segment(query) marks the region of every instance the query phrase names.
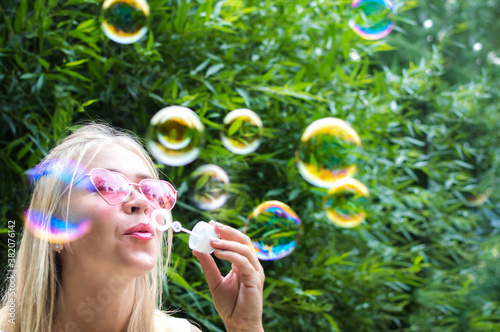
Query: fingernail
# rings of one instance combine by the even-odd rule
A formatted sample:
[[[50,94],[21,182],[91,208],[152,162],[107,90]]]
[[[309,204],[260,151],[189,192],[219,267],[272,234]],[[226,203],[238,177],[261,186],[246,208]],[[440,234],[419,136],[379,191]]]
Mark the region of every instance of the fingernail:
[[[225,228],[224,227],[224,225],[219,222],[216,222],[216,226],[221,229]]]
[[[215,244],[221,243],[221,240],[217,238],[213,238],[212,237],[211,242]]]

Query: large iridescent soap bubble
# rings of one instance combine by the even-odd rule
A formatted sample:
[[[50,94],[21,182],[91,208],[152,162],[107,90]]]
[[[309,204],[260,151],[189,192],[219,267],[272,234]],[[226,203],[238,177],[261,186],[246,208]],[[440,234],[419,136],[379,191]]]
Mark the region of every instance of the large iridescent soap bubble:
[[[358,148],[361,144],[360,138],[354,129],[346,122],[337,118],[328,117],[314,121],[307,127],[302,136],[296,154],[296,161],[298,169],[303,178],[315,186],[326,188],[331,187],[336,180],[353,175],[357,169],[355,164],[359,158],[359,153]]]
[[[187,107],[179,106],[169,106],[159,111],[152,117],[147,135],[148,145],[149,150],[154,157],[162,163],[171,166],[182,166],[190,163],[196,159],[200,153],[204,142],[204,127],[200,119],[196,113]]]
[[[50,216],[39,211],[32,210],[28,210],[25,212],[24,219],[26,228],[36,236],[51,243],[65,243],[74,241],[82,237],[89,232],[91,225],[91,221],[87,218],[83,218],[76,220],[70,220],[60,219],[53,215]]]
[[[207,165],[203,165],[197,168],[190,176],[190,181],[193,185],[192,190],[192,199],[194,204],[199,208],[205,210],[214,210],[223,206],[227,200],[230,181],[228,176],[224,169],[216,165],[210,164]]]
[[[103,17],[102,28],[106,36],[117,43],[124,44],[128,44],[133,43],[141,39],[147,32],[148,19],[150,12],[149,6],[146,0],[105,0],[102,6]]]
[[[230,151],[236,154],[244,155],[254,152],[260,144],[260,139],[262,134],[263,126],[261,119],[256,113],[248,109],[236,109],[226,115],[223,121],[224,129],[221,133],[221,140],[224,146]]]
[[[347,228],[352,228],[361,224],[366,217],[366,210],[369,203],[369,192],[365,185],[353,178],[344,178],[335,182],[333,186],[329,188],[328,192],[323,201],[323,207],[327,217],[331,222],[340,227]]]
[[[248,222],[244,231],[252,240],[258,258],[262,260],[275,260],[280,259],[290,254],[296,247],[296,243],[301,223],[296,213],[287,205],[279,201],[266,201],[257,206],[248,218]]]
[[[385,37],[392,31],[393,27],[392,16],[395,8],[392,0],[354,0],[352,4],[353,11],[353,15],[348,23],[351,29],[357,34],[363,38],[369,40],[377,40]]]
[[[55,159],[44,161],[27,172],[30,180],[40,186],[51,189],[52,194],[60,196],[61,202],[66,202],[65,198],[80,190],[91,192],[95,191],[94,187],[85,175],[87,174],[86,167],[71,160]],[[68,216],[63,212],[67,210],[62,206],[51,213],[43,212],[33,209],[29,209],[25,211],[24,218],[26,228],[36,236],[49,242],[54,243],[64,243],[74,241],[88,233],[91,227],[91,223],[90,219],[84,216]]]

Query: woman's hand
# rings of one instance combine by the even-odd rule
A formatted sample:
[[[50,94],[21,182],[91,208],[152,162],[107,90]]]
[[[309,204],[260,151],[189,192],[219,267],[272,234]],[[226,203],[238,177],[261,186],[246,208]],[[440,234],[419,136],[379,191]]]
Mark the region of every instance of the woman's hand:
[[[222,238],[211,240],[211,246],[215,249],[214,254],[217,258],[232,262],[232,270],[223,278],[212,256],[194,251],[192,251],[200,262],[213,298],[215,307],[225,324],[227,331],[250,331],[255,332],[264,331],[262,326],[263,290],[265,277],[264,271],[253,249],[250,238],[234,228],[212,221],[209,223],[215,226],[215,230]]]

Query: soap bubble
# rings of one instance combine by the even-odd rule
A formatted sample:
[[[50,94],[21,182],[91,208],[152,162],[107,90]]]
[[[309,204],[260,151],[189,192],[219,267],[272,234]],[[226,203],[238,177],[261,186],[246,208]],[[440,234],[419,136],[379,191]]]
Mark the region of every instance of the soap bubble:
[[[148,142],[148,147],[152,155],[162,163],[171,166],[182,166],[190,163],[196,159],[201,151],[201,148],[204,143],[204,136],[203,138],[204,127],[198,115],[189,108],[181,106],[171,106],[162,109],[153,116],[151,120],[147,136]]]
[[[87,234],[90,229],[91,224],[90,219],[85,219],[70,221],[59,219],[53,215],[49,217],[49,216],[39,211],[27,210],[25,213],[25,225],[29,231],[30,231],[37,237],[46,240],[51,243],[65,243],[73,241]]]
[[[329,190],[323,201],[323,207],[327,217],[331,222],[338,226],[345,228],[351,228],[357,226],[362,223],[366,216],[366,210],[369,200],[369,192],[365,185],[353,178],[344,178],[335,182],[333,186]]]
[[[280,259],[290,254],[296,248],[296,239],[300,228],[301,222],[295,212],[287,205],[279,201],[266,201],[257,206],[248,218],[248,222],[244,231],[252,240],[258,258],[262,260],[275,260]]]
[[[423,24],[424,28],[428,29],[432,27],[433,25],[433,21],[431,19],[427,19]]]
[[[354,11],[353,16],[348,23],[351,29],[357,34],[363,38],[369,40],[377,40],[387,36],[392,31],[393,25],[391,18],[394,11],[394,4],[392,0],[354,0],[352,4]]]
[[[95,191],[94,187],[85,175],[88,173],[86,168],[82,165],[72,160],[58,159],[51,159],[43,162],[28,171],[29,180],[37,182],[37,186],[50,189],[51,194],[58,198],[62,198],[61,202],[67,202],[64,198],[74,194],[78,190],[83,190],[91,192]],[[64,220],[54,214],[46,214],[40,211],[34,210],[27,210],[25,213],[25,223],[28,230],[32,232],[35,236],[53,243],[63,243],[73,241],[86,234],[89,230],[91,225],[90,220],[83,217],[71,218]]]
[[[88,173],[86,167],[72,160],[58,159],[50,159],[38,164],[27,172],[30,180],[34,182],[43,178],[47,179],[48,178],[59,181],[61,186],[75,185],[80,187],[85,185],[84,189],[92,190],[92,188],[88,187],[89,182],[76,181]]]
[[[248,109],[237,109],[227,114],[223,121],[224,126],[224,130],[221,134],[221,140],[224,146],[230,151],[236,154],[244,155],[254,152],[259,146],[262,133],[263,124],[259,116],[254,112]]]
[[[358,154],[357,147],[361,145],[361,141],[355,130],[351,128],[347,122],[336,118],[329,117],[315,121],[308,126],[302,135],[298,150],[296,152],[296,159],[298,170],[305,180],[316,186],[327,188],[333,185],[336,180],[353,175],[356,171],[356,163]]]
[[[465,199],[465,200],[464,204],[468,207],[478,207],[482,205],[487,201],[490,196],[491,192],[491,190],[485,190],[487,191],[481,193],[475,192],[469,192],[462,194]]]
[[[136,42],[146,34],[148,19],[150,12],[149,6],[146,0],[105,0],[102,6],[103,15],[102,28],[106,36],[115,42],[122,44],[128,44]]]
[[[229,182],[229,178],[224,169],[216,165],[210,164],[206,165],[199,166],[191,175],[190,178],[194,186],[192,196],[192,200],[197,207],[204,210],[213,210],[219,208],[224,205],[228,197]]]

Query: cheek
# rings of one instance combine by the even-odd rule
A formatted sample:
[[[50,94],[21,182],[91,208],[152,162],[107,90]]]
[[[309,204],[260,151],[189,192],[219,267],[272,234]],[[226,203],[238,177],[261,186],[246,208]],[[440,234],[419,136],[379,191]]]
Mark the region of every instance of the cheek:
[[[95,203],[95,199],[94,194],[83,190],[75,189],[70,193],[69,200],[69,205],[65,203],[64,207],[69,206],[69,214],[70,218],[75,220],[80,219],[88,218],[89,216],[90,209]],[[69,197],[66,197],[66,202]]]
[[[69,215],[70,221],[74,221],[78,222],[83,221],[87,221],[90,225],[91,229],[88,231],[92,232],[109,228],[112,226],[110,222],[112,215],[116,213],[117,206],[110,206],[97,195],[90,193],[77,193],[72,195],[69,206]]]
[[[107,206],[93,206],[87,210],[87,215],[90,221],[93,230],[98,231],[114,230],[116,225],[113,222],[113,216],[115,216],[117,207],[113,206],[105,205]]]

